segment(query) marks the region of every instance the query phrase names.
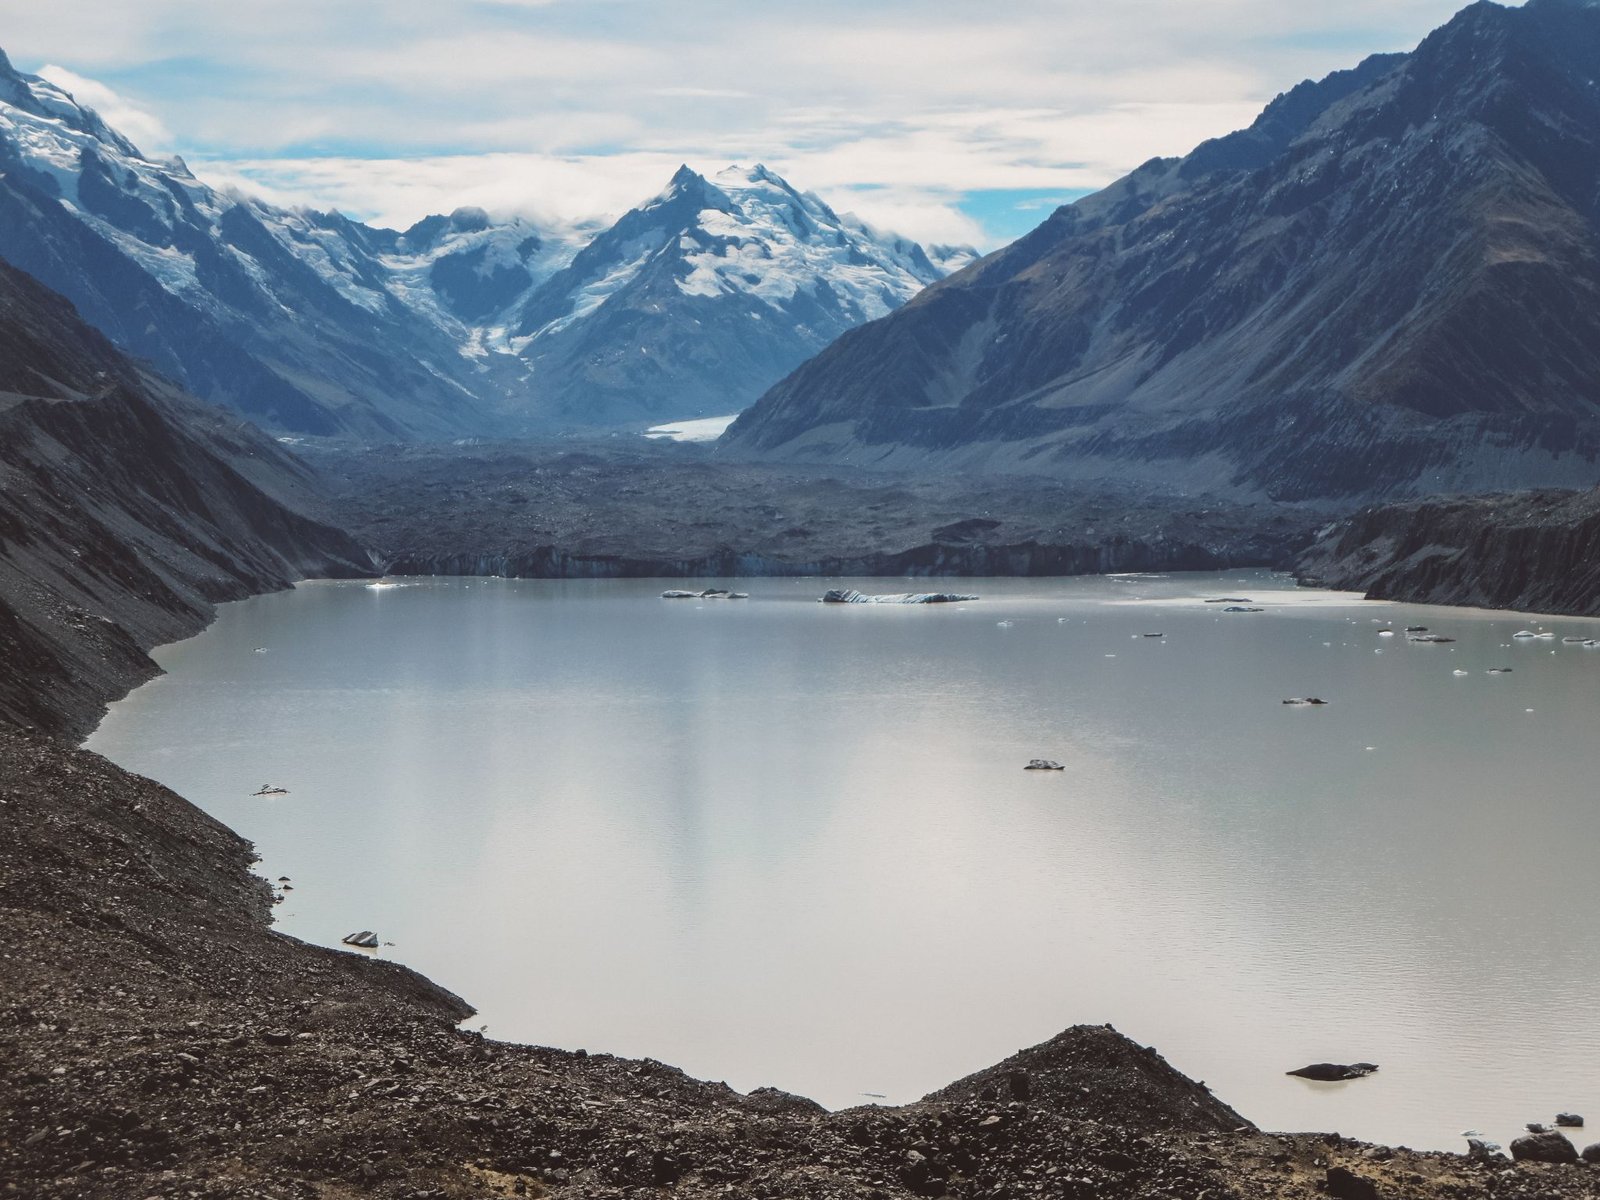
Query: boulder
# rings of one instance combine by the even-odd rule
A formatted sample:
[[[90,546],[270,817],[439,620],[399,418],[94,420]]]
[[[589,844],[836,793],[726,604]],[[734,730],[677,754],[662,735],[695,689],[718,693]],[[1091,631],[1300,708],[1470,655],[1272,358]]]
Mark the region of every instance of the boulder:
[[[1572,1163],[1579,1161],[1578,1151],[1571,1141],[1557,1131],[1551,1130],[1545,1132],[1527,1134],[1512,1141],[1510,1148],[1513,1159],[1519,1162]]]
[[[363,930],[345,936],[342,940],[343,944],[363,948],[377,948],[380,943],[375,931]]]
[[[1556,1127],[1573,1128],[1583,1128],[1585,1124],[1583,1116],[1573,1113],[1559,1113],[1555,1118]]]
[[[1065,769],[1063,765],[1051,760],[1035,759],[1030,761],[1024,769],[1030,771],[1061,771]]]
[[[1581,1154],[1581,1158],[1583,1162],[1597,1165],[1600,1165],[1600,1143],[1596,1143],[1585,1147]]]

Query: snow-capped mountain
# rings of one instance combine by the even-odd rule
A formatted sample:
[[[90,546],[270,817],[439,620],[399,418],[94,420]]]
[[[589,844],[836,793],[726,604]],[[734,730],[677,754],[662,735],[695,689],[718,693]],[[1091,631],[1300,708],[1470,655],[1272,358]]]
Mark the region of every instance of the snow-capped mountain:
[[[384,234],[336,215],[289,211],[204,185],[179,160],[153,161],[59,88],[37,77],[19,75],[0,55],[0,255],[72,300],[82,315],[121,345],[205,398],[231,405],[270,428],[316,434],[352,432],[368,436],[440,435],[484,426],[491,371],[461,353],[458,337],[401,300],[390,286],[394,272],[383,262]]]
[[[275,430],[318,435],[424,437],[527,432],[735,412],[845,329],[888,313],[971,252],[943,253],[937,266],[917,244],[873,230],[761,169],[724,171],[713,184],[684,168],[661,195],[611,226],[492,219],[480,209],[462,208],[399,232],[308,209],[286,209],[202,182],[178,159],[152,160],[64,90],[38,77],[18,73],[0,53],[0,256],[67,296],[93,325],[203,398],[230,405]]]
[[[679,419],[739,412],[764,390],[848,329],[886,315],[944,273],[915,242],[874,230],[854,217],[842,217],[815,195],[800,192],[759,164],[755,168],[731,167],[710,180],[682,166],[662,192],[602,233],[532,294],[513,325],[512,344],[532,366],[535,401],[551,420]]]

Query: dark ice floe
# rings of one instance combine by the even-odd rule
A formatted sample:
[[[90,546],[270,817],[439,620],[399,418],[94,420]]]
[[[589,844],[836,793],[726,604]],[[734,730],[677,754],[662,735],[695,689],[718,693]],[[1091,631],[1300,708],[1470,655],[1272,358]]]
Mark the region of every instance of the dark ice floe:
[[[979,596],[944,593],[915,593],[868,595],[852,589],[831,589],[820,598],[820,603],[833,604],[882,604],[905,605],[951,603],[979,600]]]

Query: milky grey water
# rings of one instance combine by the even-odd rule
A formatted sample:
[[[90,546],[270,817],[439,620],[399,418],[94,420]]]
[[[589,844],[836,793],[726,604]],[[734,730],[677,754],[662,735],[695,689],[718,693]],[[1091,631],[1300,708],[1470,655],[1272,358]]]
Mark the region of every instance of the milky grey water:
[[[1469,1126],[1506,1141],[1523,1124],[1571,1108],[1600,1118],[1600,742],[1600,649],[1512,638],[1520,628],[1600,636],[1600,623],[1383,605],[1239,575],[959,582],[982,601],[934,609],[819,606],[824,585],[903,591],[905,581],[745,581],[750,601],[662,601],[660,583],[434,580],[387,588],[324,582],[226,607],[210,631],[158,654],[169,673],[116,706],[89,746],[168,784],[258,843],[267,877],[292,876],[281,928],[330,945],[358,927],[378,930],[393,956],[470,998],[493,1037],[659,1058],[742,1089],[770,1083],[836,1105],[910,1099],[1078,1022],[1114,1022],[1260,1123],[1456,1150]],[[1326,1059],[1378,1061],[1379,1075],[1345,1085],[1309,1085],[1282,1072]],[[1457,637],[1453,645],[1416,645],[1378,631],[1414,623]],[[1266,612],[1223,613],[1214,596],[1252,597]],[[1023,772],[1036,755],[1060,760],[1064,773]],[[1283,698],[1325,697],[1326,708],[1288,709]],[[263,782],[289,788],[287,797],[250,799]]]

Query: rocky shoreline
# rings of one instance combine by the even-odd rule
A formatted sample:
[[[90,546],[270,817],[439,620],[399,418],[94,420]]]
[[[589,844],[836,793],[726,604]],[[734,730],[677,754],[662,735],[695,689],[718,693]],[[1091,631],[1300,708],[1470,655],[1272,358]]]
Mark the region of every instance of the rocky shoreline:
[[[1168,1197],[1174,1200],[1333,1196],[1570,1197],[1597,1195],[1593,1168],[1486,1161],[1365,1146],[1333,1135],[1266,1135],[1159,1057],[1106,1027],[1080,1027],[905,1107],[826,1112],[807,1100],[766,1089],[742,1095],[653,1061],[491,1042],[456,1027],[469,1005],[408,970],[365,956],[310,946],[271,931],[269,887],[251,874],[250,846],[171,792],[94,756],[32,735],[0,734],[0,1005],[5,1085],[0,1091],[0,1194],[36,1197],[772,1197]]]

